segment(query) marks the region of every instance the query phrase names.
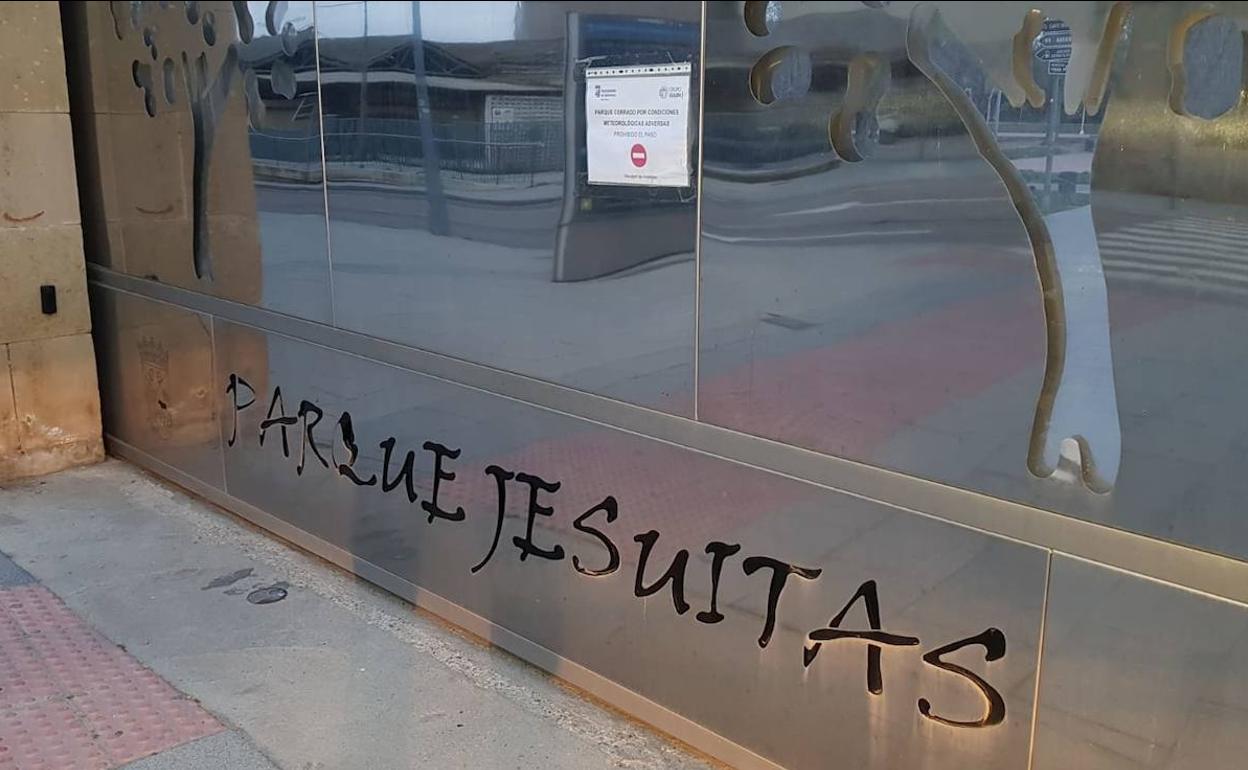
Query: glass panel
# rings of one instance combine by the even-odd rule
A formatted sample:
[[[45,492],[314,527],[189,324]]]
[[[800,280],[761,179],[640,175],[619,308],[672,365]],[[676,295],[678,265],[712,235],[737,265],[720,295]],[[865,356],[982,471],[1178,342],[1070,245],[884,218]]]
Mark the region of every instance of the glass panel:
[[[89,80],[75,81],[75,122],[87,151],[78,153],[86,183],[82,192],[88,213],[88,252],[92,259],[120,271],[319,321],[331,321],[328,261],[312,2],[192,3],[116,2],[67,5],[72,54],[88,68]]]
[[[695,4],[646,3],[426,2],[396,3],[332,2],[318,5],[335,303],[340,326],[555,382],[685,413],[691,404],[695,221],[694,174],[686,187],[607,187],[588,184],[585,174],[584,71],[587,65],[691,62],[697,83],[700,8]],[[690,122],[690,147],[698,126]]]
[[[1248,325],[1248,305],[1241,301],[1237,265],[1248,259],[1243,65],[1242,6],[1160,4],[994,3],[711,4],[708,19],[700,418],[753,433],[1229,553],[1248,556],[1248,520],[1234,512],[1248,487],[1240,468],[1248,450],[1248,413],[1234,405],[1248,380],[1238,374],[1238,329]]]

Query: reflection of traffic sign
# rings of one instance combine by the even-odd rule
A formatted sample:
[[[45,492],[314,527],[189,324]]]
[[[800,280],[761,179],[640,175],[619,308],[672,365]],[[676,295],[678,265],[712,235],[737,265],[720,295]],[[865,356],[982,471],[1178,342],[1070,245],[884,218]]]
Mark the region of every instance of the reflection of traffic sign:
[[[1065,75],[1072,50],[1071,46],[1072,36],[1069,26],[1057,19],[1046,19],[1043,25],[1043,33],[1036,40],[1034,46],[1034,55],[1038,60],[1047,62],[1048,75]]]
[[[640,143],[632,145],[630,152],[631,161],[634,166],[640,168],[645,166],[647,161],[647,154],[644,146]]]
[[[1058,60],[1065,61],[1070,59],[1072,49],[1067,45],[1062,47],[1042,48],[1035,52],[1035,56],[1042,61],[1056,61]]]

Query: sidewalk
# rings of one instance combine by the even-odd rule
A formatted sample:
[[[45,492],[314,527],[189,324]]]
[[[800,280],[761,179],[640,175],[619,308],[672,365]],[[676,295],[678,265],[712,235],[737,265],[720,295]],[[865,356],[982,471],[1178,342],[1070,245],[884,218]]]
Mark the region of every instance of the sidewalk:
[[[123,462],[111,461],[0,489],[0,768],[213,768],[314,770],[333,768],[711,768],[717,766],[637,724],[598,705],[522,661],[462,633],[314,557],[303,554],[213,507],[157,482]]]

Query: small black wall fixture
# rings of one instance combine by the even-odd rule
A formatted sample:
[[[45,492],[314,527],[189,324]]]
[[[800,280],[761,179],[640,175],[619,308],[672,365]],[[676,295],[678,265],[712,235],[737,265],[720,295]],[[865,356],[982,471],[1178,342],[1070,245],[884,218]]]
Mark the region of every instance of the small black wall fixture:
[[[57,313],[57,306],[56,287],[53,285],[40,285],[40,292],[41,308],[44,315],[51,315]]]

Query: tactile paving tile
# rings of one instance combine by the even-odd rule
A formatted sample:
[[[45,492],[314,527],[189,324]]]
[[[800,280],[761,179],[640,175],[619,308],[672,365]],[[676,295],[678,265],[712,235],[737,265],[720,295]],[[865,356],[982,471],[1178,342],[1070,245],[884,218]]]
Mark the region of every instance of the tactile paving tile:
[[[104,770],[113,766],[102,747],[97,746],[90,733],[82,724],[66,699],[44,701],[4,710],[0,715],[0,768],[20,770],[66,770],[70,768],[86,770]]]
[[[37,584],[0,588],[0,709],[0,770],[104,770],[220,731],[224,728],[208,713],[88,626],[47,589]]]

